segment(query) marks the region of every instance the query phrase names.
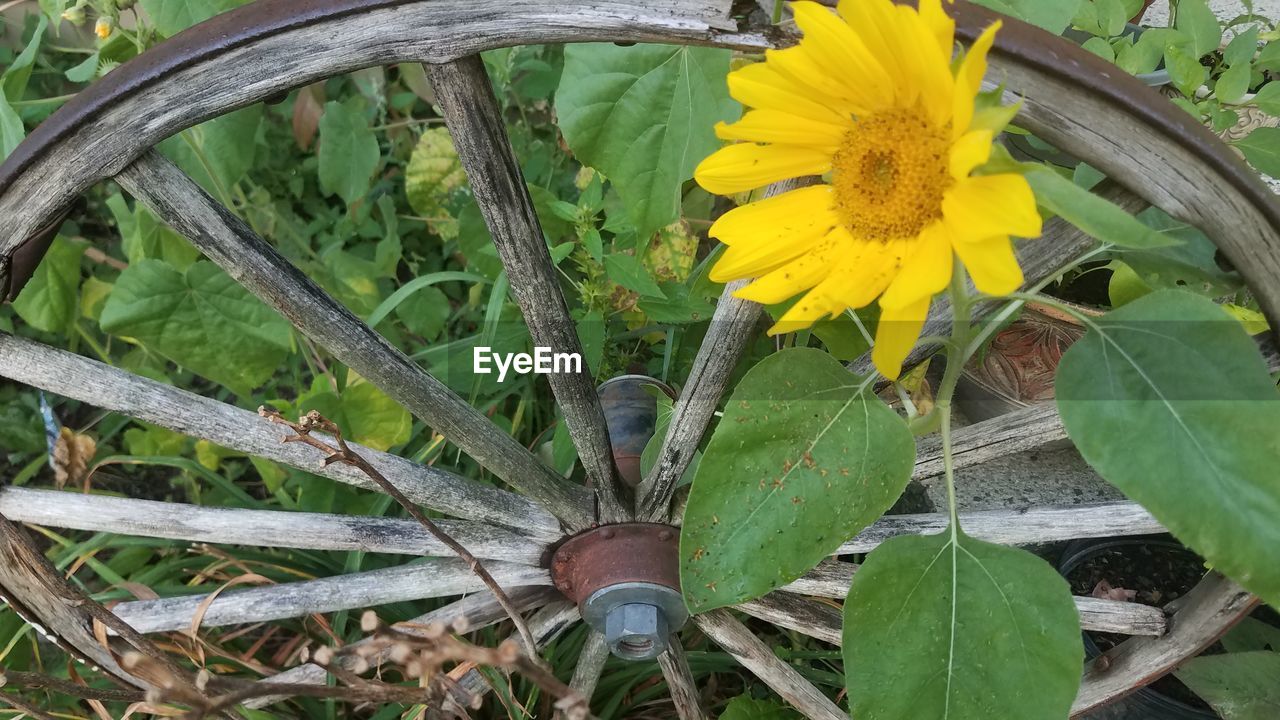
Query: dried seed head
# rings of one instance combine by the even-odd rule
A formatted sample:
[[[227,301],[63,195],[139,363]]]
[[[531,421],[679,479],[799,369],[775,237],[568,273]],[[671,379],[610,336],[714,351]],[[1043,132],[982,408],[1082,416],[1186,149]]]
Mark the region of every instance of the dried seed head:
[[[355,655],[362,658],[369,658],[379,653],[382,649],[375,643],[366,643],[355,646],[354,651]]]
[[[370,669],[370,665],[368,661],[360,656],[353,659],[348,668],[352,672],[358,675],[366,672]]]
[[[0,687],[4,687],[7,683],[7,676],[2,672],[0,672]]]
[[[452,625],[453,631],[458,634],[463,634],[469,631],[470,627],[470,621],[464,616],[458,616],[453,620]]]
[[[205,691],[211,678],[210,672],[202,668],[197,674],[195,680],[195,687],[202,692]]]
[[[361,621],[361,630],[366,633],[371,633],[377,630],[380,624],[379,620],[375,612],[370,610],[365,612],[362,616]]]
[[[413,650],[409,644],[401,642],[397,642],[388,648],[388,656],[392,662],[398,665],[405,665],[413,655]]]
[[[304,646],[299,653],[299,657],[301,662],[306,663],[310,661],[311,651],[309,647]]]
[[[120,666],[127,671],[136,669],[142,664],[144,657],[141,653],[134,651],[128,651],[121,657]]]
[[[426,625],[423,629],[423,636],[429,639],[436,639],[445,634],[446,628],[441,622],[433,622]]]
[[[480,695],[476,694],[472,694],[470,701],[470,707],[475,710],[480,710],[483,705],[483,699]]]
[[[158,688],[149,688],[144,695],[144,700],[149,704],[160,704],[164,702],[164,695]]]
[[[327,666],[332,662],[334,654],[332,649],[327,646],[321,646],[314,651],[313,660],[315,663],[323,666]]]
[[[415,659],[408,662],[405,666],[405,675],[410,678],[415,678],[420,677],[423,673],[423,668],[422,664],[419,660]]]

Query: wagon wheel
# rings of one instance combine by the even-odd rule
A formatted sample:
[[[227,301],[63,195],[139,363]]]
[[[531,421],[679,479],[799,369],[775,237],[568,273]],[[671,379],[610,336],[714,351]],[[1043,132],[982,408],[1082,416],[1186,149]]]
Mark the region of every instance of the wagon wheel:
[[[492,4],[477,0],[262,0],[193,28],[112,72],[39,126],[0,168],[0,283],[11,298],[30,275],[76,196],[110,177],[334,357],[368,379],[519,492],[504,491],[384,453],[361,451],[415,502],[455,518],[445,528],[482,559],[524,610],[538,642],[548,642],[580,617],[577,608],[553,591],[545,557],[553,546],[597,524],[680,522],[671,499],[752,332],[761,307],[724,293],[675,411],[658,462],[632,498],[613,465],[607,429],[591,374],[551,375],[551,385],[594,491],[567,483],[333,299],[151,147],[187,127],[315,81],[373,65],[426,62],[456,145],[536,344],[561,352],[582,352],[477,51],[516,44],[591,41],[688,43],[754,50],[789,41],[773,29],[738,27],[725,0],[524,2]],[[1254,174],[1203,128],[1159,96],[1091,55],[1029,26],[1006,19],[992,54],[993,78],[1025,98],[1020,124],[1096,166],[1133,192],[1111,189],[1112,198],[1133,208],[1153,203],[1205,230],[1246,278],[1274,326],[1280,312],[1280,210]],[[247,623],[477,591],[426,616],[438,620],[464,614],[475,626],[504,617],[468,569],[416,525],[400,520],[214,508],[6,487],[0,494],[0,513],[13,520],[67,528],[204,542],[397,553],[429,558],[400,568],[224,593],[206,608],[204,625]],[[0,375],[41,389],[360,487],[371,487],[365,476],[341,464],[317,470],[313,451],[280,441],[285,431],[249,412],[24,339],[0,334]],[[1161,609],[1078,597],[1084,627],[1135,635],[1089,667],[1073,711],[1078,715],[1144,685],[1208,645],[1252,608],[1257,598],[1213,573],[1182,601],[1170,621]],[[45,581],[44,566],[11,531],[0,535],[0,582],[10,600],[81,655],[128,683],[145,687],[145,681],[122,670],[93,635],[90,612]],[[963,522],[973,536],[1011,544],[1159,531],[1159,525],[1139,506],[1124,503],[968,513]],[[723,609],[694,617],[690,622],[809,718],[844,718],[839,708]],[[840,613],[805,596],[843,597],[856,566],[832,559],[789,587],[736,609],[834,644],[840,642]],[[1030,408],[964,428],[954,435],[959,469],[1066,438],[1052,408]],[[1018,249],[1030,285],[1088,248],[1091,240],[1055,220],[1041,239]],[[120,603],[114,613],[142,634],[189,626],[198,597]],[[888,516],[842,547],[840,554],[867,552],[891,535],[937,531],[947,522],[942,515]],[[658,658],[681,718],[706,717],[678,642]],[[591,634],[572,683],[589,696],[608,656],[602,635]],[[958,34],[969,42],[994,18],[986,10],[957,2]],[[922,442],[915,476],[938,473],[938,448]],[[281,674],[281,681],[322,682],[324,670],[308,664]],[[484,681],[474,672],[462,684],[484,690]],[[661,552],[654,532],[647,551]],[[947,322],[944,308],[929,323]]]

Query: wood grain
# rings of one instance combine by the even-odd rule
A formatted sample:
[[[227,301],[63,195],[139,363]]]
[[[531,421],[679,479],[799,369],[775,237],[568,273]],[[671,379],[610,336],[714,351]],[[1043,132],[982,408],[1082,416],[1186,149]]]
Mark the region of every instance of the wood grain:
[[[694,616],[691,621],[706,635],[806,717],[812,720],[848,720],[848,715],[789,664],[783,661],[745,626],[725,610],[719,609]]]
[[[291,432],[247,411],[30,340],[0,333],[0,375],[59,395],[154,424],[237,451],[278,462],[364,489],[377,490],[377,486],[356,468],[343,464],[323,466],[317,452],[300,444],[282,442]],[[463,477],[352,443],[353,447],[414,501],[426,507],[457,517],[518,528],[539,540],[554,540],[562,536],[557,519],[526,498]]]
[[[677,716],[681,720],[707,720],[708,716],[702,705],[701,698],[697,684],[690,669],[686,653],[678,635],[674,634],[669,639],[668,651],[658,656],[657,661],[668,687]]]
[[[462,560],[434,558],[403,566],[242,590],[229,590],[217,596],[207,608],[200,627],[211,627],[294,618],[311,614],[370,608],[390,603],[478,592],[485,589],[484,584]],[[113,608],[115,614],[140,632],[153,633],[187,629],[206,594],[120,603]],[[551,584],[546,569],[490,561],[485,566],[503,588]]]
[[[603,634],[592,630],[588,634],[581,651],[575,662],[574,670],[569,683],[570,687],[577,691],[590,700],[603,673],[605,665],[611,655]],[[557,720],[564,720],[564,713],[557,710],[554,716]]]
[[[633,518],[631,494],[615,470],[607,426],[583,347],[559,283],[559,278],[503,122],[502,114],[480,56],[473,55],[448,64],[427,66],[431,83],[473,192],[490,231],[535,346],[550,348],[551,352],[577,355],[581,364],[580,372],[556,372],[546,375],[590,484],[598,492],[600,520],[618,523]]]
[[[314,513],[222,508],[19,487],[0,488],[0,512],[13,520],[52,527],[216,544],[455,557],[455,553],[413,520]],[[439,526],[477,557],[538,566],[548,546],[505,528],[465,521],[437,520]]]
[[[286,317],[292,324],[343,363],[374,384],[485,467],[575,529],[585,528],[595,515],[586,489],[571,485],[465,401],[407,357],[285,259],[237,217],[213,199],[174,164],[153,150],[122,171],[117,179],[124,188],[255,295]]]
[[[1133,638],[1115,647],[1104,655],[1105,660],[1095,660],[1086,667],[1081,687],[1072,708],[1072,717],[1078,717],[1093,709],[1125,695],[1158,679],[1189,658],[1197,655],[1215,642],[1228,630],[1252,611],[1259,599],[1220,574],[1210,573],[1200,584],[1180,600],[1180,608],[1170,624],[1169,632],[1158,638]]]

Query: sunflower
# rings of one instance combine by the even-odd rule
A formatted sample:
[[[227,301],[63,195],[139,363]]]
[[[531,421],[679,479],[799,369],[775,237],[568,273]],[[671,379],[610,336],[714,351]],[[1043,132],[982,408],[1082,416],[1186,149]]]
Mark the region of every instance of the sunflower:
[[[805,293],[770,329],[771,334],[807,328],[817,320],[878,301],[881,311],[872,361],[885,377],[897,379],[906,356],[918,338],[933,295],[947,287],[953,273],[953,254],[965,266],[978,290],[995,296],[1010,293],[1023,283],[1009,236],[1034,237],[1041,233],[1041,221],[1029,183],[1018,174],[970,175],[989,159],[994,136],[1008,123],[1016,109],[998,106],[975,109],[988,53],[1000,23],[988,27],[952,69],[954,23],[937,0],[920,0],[918,10],[886,0],[840,0],[837,14],[813,2],[793,2],[794,17],[804,36],[796,47],[767,51],[765,61],[740,68],[727,77],[731,95],[750,109],[736,122],[715,127],[721,139],[742,141],[723,147],[699,164],[695,180],[710,192],[729,196],[786,179],[817,174],[827,181],[741,206],[722,215],[709,232],[729,247],[710,273],[715,282],[756,278],[735,294],[768,305]]]

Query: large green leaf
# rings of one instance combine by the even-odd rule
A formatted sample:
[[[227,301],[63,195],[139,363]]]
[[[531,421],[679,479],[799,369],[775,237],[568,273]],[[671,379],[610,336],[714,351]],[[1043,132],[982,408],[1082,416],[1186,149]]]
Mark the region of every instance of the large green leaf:
[[[1210,705],[1226,720],[1273,720],[1280,716],[1280,653],[1262,651],[1197,657],[1188,662],[1176,672],[1177,677]]]
[[[383,392],[354,373],[350,371],[347,385],[341,393],[334,393],[323,378],[317,378],[310,392],[299,400],[299,413],[315,410],[339,425],[347,437],[376,450],[383,451],[407,441],[410,435],[412,419],[409,413]]]
[[[0,77],[0,95],[12,101],[17,101],[22,99],[27,87],[43,37],[48,26],[48,20],[44,16],[40,16],[30,39],[24,49],[8,66]]]
[[[895,537],[874,550],[856,574],[844,606],[843,651],[852,715],[860,720],[987,720],[996,716],[1024,720],[1065,720],[1079,685],[1083,656],[1078,617],[1067,582],[1049,565],[1030,553],[944,532],[940,535]]]
[[[1205,557],[1213,566],[1273,604],[1280,603],[1280,521],[1280,483],[1275,472],[1280,465],[1280,397],[1254,342],[1238,322],[1209,300],[1181,291],[1160,291],[1141,298],[1090,322],[1091,330],[1063,356],[1057,375],[1056,397],[1066,430],[1089,464],[1114,485],[1152,512],[1174,535]]]
[[[290,349],[290,330],[288,322],[259,301],[216,266],[206,261],[196,262],[183,272],[160,260],[146,259],[133,263],[122,272],[102,311],[99,324],[106,333],[134,338],[149,349],[198,374],[241,391],[259,385],[270,378]]]
[[[617,46],[612,44],[583,44],[566,46],[563,76],[555,98],[558,124],[569,146],[582,162],[603,172],[616,186],[640,235],[645,237],[675,221],[679,216],[682,183],[691,177],[696,164],[720,146],[713,129],[716,121],[736,119],[741,108],[728,97],[726,80],[730,58],[729,50],[662,45]]]
[[[749,695],[741,695],[730,700],[719,717],[720,720],[795,720],[800,717],[796,710],[771,700],[754,699]]]
[[[332,101],[326,104],[320,123],[319,176],[321,187],[325,193],[338,195],[349,204],[361,199],[370,188],[370,180],[380,161],[380,148],[376,137],[363,113],[358,110],[358,103],[340,103]]]
[[[689,609],[700,612],[749,600],[796,579],[887,510],[901,494],[910,477],[915,455],[914,440],[905,422],[873,395],[866,380],[849,372],[825,351],[798,347],[771,355],[751,369],[737,386],[699,464],[684,517],[680,549],[682,586]]]
[[[30,325],[45,332],[61,333],[68,331],[79,312],[78,295],[81,277],[81,260],[85,247],[58,237],[54,241],[30,280],[13,302],[13,307],[20,317]]]
[[[1080,8],[1082,0],[1056,0],[1049,2],[1042,0],[974,0],[979,4],[1001,13],[1023,20],[1057,34],[1062,32]]]
[[[165,36],[171,36],[193,25],[208,19],[220,13],[245,4],[251,0],[140,0],[140,4],[151,19],[158,31]]]

